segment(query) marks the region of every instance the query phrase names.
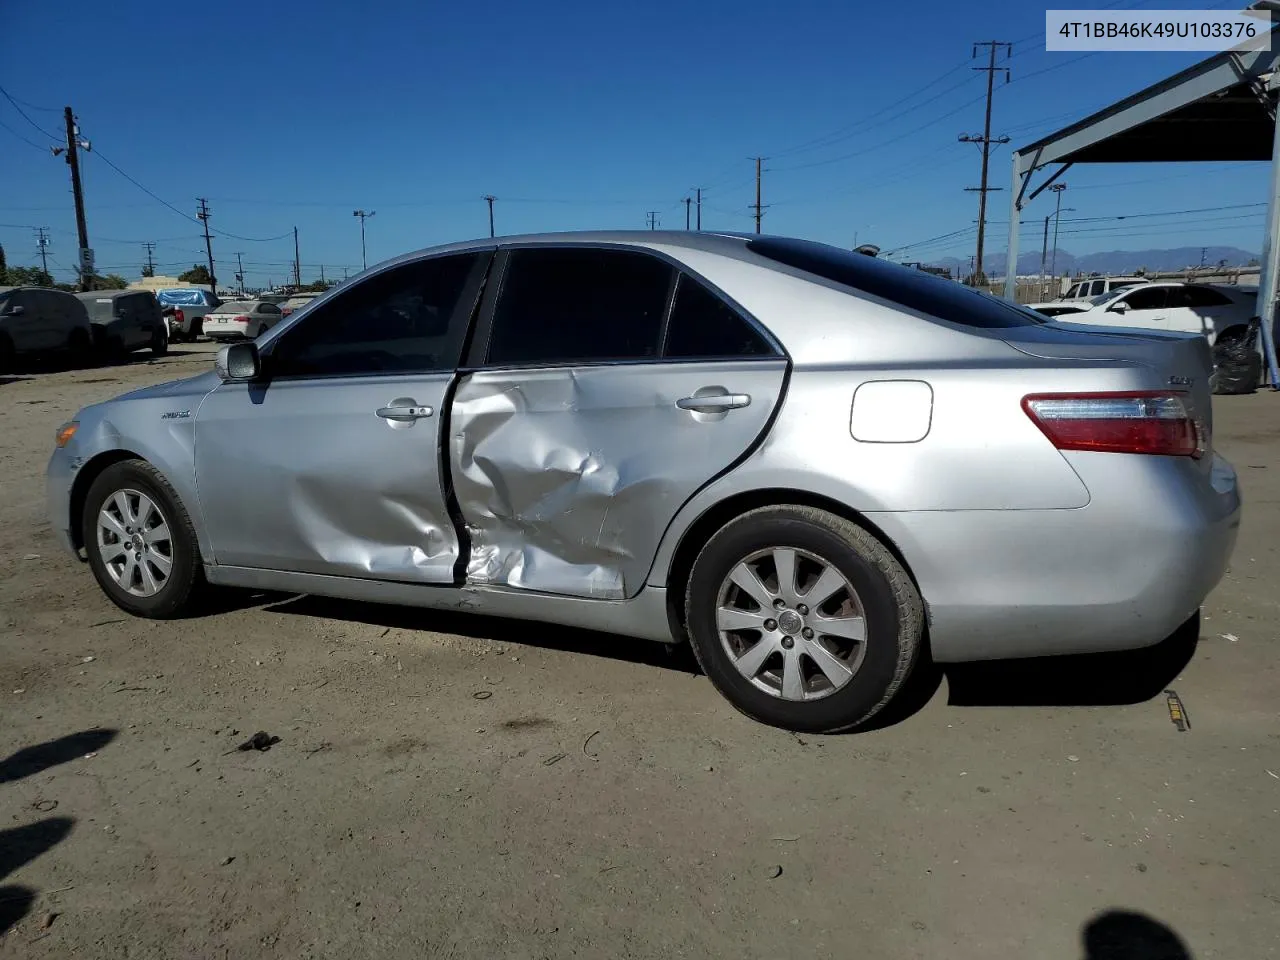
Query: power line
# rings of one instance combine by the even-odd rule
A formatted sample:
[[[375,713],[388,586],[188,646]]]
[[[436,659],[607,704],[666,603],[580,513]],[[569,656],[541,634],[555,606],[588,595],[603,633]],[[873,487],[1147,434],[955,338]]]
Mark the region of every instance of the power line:
[[[47,152],[49,148],[35,143],[13,128],[0,121],[0,127],[8,131],[22,141],[43,153]]]
[[[0,87],[0,92],[13,106],[16,111],[35,129],[56,143],[60,142],[60,138],[50,133],[34,121],[30,117],[22,108],[16,100],[2,87]]]

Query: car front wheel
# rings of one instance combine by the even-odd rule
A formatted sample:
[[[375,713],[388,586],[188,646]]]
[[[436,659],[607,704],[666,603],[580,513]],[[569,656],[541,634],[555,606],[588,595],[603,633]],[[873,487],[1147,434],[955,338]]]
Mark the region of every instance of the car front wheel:
[[[130,460],[111,465],[93,481],[87,496],[82,517],[85,547],[93,573],[104,592],[118,606],[132,614],[149,618],[164,619],[180,615],[189,605],[203,578],[199,550],[190,517],[169,482],[145,460]]]
[[[686,597],[687,628],[697,658],[714,685],[742,712],[765,723],[797,731],[836,732],[866,722],[886,705],[906,679],[916,659],[923,629],[923,604],[910,577],[890,551],[866,530],[836,515],[810,507],[778,506],[752,510],[726,525],[709,540],[693,564]]]

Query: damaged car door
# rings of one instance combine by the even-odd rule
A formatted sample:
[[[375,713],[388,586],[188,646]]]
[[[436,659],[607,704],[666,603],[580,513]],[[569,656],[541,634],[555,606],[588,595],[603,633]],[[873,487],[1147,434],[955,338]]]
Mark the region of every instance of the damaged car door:
[[[681,505],[750,450],[765,430],[783,389],[788,360],[769,334],[703,284],[652,253],[601,247],[530,247],[500,253],[500,291],[489,295],[472,351],[473,369],[460,378],[451,410],[450,470],[469,538],[468,581],[585,598],[620,599],[635,596],[645,581],[664,531]]]
[[[358,281],[306,315],[263,347],[263,380],[252,383],[223,383],[206,398],[196,414],[196,467],[200,502],[218,564],[320,574],[452,584],[459,551],[457,532],[448,512],[440,457],[444,407],[491,251],[434,257],[397,265]]]

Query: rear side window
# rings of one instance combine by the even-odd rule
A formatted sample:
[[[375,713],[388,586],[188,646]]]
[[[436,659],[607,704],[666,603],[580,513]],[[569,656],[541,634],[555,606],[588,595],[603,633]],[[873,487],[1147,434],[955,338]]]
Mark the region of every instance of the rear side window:
[[[679,280],[663,353],[664,357],[675,359],[752,357],[774,355],[775,351],[758,331],[741,315],[697,280],[682,274]]]
[[[1176,298],[1179,302],[1170,305],[1195,308],[1200,307],[1213,307],[1231,305],[1232,300],[1220,292],[1207,287],[1187,287],[1180,291],[1180,296]]]
[[[1004,328],[1034,325],[1047,321],[1044,316],[949,280],[873,257],[810,241],[770,238],[747,241],[747,249],[768,259],[916,311],[961,325],[982,328]]]
[[[511,251],[494,314],[487,359],[488,364],[552,364],[651,359],[658,357],[663,319],[674,268],[658,259],[639,252],[599,249],[545,248]]]

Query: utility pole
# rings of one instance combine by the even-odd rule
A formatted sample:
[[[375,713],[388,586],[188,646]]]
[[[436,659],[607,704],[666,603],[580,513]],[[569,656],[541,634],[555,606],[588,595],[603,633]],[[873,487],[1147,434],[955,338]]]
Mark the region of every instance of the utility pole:
[[[981,181],[979,188],[964,188],[970,192],[978,192],[980,196],[977,241],[974,275],[976,284],[978,277],[983,274],[983,262],[987,193],[1001,188],[988,186],[989,155],[992,143],[1007,144],[1011,139],[1007,136],[991,139],[991,117],[995,74],[1003,69],[1008,84],[1009,69],[996,67],[998,49],[1004,46],[1007,60],[1011,53],[1011,44],[995,41],[974,43],[972,56],[977,57],[977,47],[985,46],[989,48],[989,66],[971,68],[987,73],[987,86],[984,131],[981,137],[962,135],[958,138],[962,142],[980,143],[982,148]],[[1015,223],[1010,229],[1017,229]]]
[[[1063,192],[1067,187],[1066,182],[1059,182],[1050,186],[1050,190],[1056,194],[1056,207],[1055,211],[1053,249],[1051,268],[1051,273],[1056,280],[1056,255],[1058,251],[1058,233],[1061,209],[1061,197]]]
[[[216,299],[217,295],[217,285],[208,222],[210,215],[206,198],[196,198],[200,206],[197,212],[197,218],[202,221],[204,229],[204,235],[208,260],[208,270],[210,277],[211,292]]]
[[[487,202],[488,208],[489,230],[489,235],[491,238],[495,236],[494,219],[494,204],[496,197],[492,195],[486,195],[481,198]]]
[[[682,200],[686,207],[686,231],[690,230],[691,222],[691,210],[692,198],[687,197]]]
[[[657,224],[658,226],[658,218],[657,211],[649,211],[646,218],[648,227],[651,231],[656,229]]]
[[[42,272],[48,275],[47,258],[47,247],[49,243],[48,228],[44,227],[37,227],[36,232],[37,245],[42,264]]]
[[[295,263],[294,268],[295,286],[301,288],[301,272],[298,233],[298,229],[295,225],[293,230],[295,245]]]
[[[367,259],[365,237],[365,220],[376,215],[376,211],[366,211],[362,209],[353,210],[353,216],[360,218],[361,230],[362,256],[362,261],[363,269],[367,269]]]
[[[322,284],[327,286],[327,282],[325,276],[325,271],[324,264],[320,264],[320,279]]]
[[[755,157],[756,173],[756,198],[754,206],[755,230],[757,234],[761,234],[762,206],[762,163],[764,158],[760,157]]]
[[[1044,231],[1042,245],[1042,255],[1040,273],[1039,298],[1045,297],[1045,274],[1048,245],[1048,226],[1052,215],[1046,215],[1044,222]]]
[[[70,168],[80,250],[79,258],[80,290],[90,290],[92,283],[92,255],[89,246],[78,155],[78,134],[71,106],[66,106],[64,112],[67,143],[67,152],[66,161]]]
[[[154,265],[153,254],[156,243],[148,241],[142,244],[146,252],[147,260],[146,266],[147,276],[154,276]]]
[[[696,188],[695,192],[696,196],[696,230],[701,231],[701,224],[702,188]]]
[[[239,296],[244,297],[244,282],[242,262],[242,253],[238,252],[235,255],[237,259],[237,269],[236,278],[238,286]]]

